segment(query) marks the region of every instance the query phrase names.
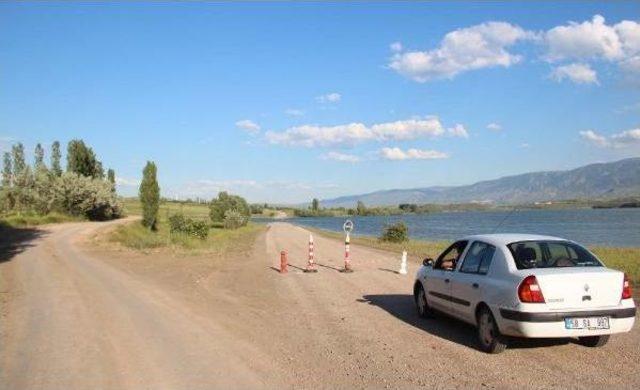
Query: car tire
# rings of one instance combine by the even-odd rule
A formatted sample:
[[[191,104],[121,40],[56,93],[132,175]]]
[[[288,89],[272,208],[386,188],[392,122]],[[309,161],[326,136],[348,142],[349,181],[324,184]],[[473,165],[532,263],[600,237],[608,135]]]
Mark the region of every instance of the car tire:
[[[608,335],[601,335],[599,336],[591,336],[579,337],[578,339],[580,344],[587,347],[601,347],[605,345],[609,340],[610,336]]]
[[[419,317],[424,318],[432,318],[434,315],[432,308],[429,306],[425,290],[420,283],[415,289],[414,294],[414,299]]]
[[[479,348],[484,352],[494,354],[501,353],[506,349],[507,345],[504,340],[504,338],[499,331],[496,321],[489,308],[485,306],[480,308],[477,317],[477,333]]]

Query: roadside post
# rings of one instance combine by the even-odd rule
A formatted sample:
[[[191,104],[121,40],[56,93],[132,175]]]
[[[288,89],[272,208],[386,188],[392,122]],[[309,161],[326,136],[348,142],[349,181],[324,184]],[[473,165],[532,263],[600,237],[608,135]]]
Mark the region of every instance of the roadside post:
[[[280,271],[278,271],[282,274],[288,273],[287,265],[288,267],[287,252],[284,250],[282,250],[280,256]]]
[[[310,234],[309,237],[309,244],[308,259],[308,263],[306,268],[303,272],[309,273],[313,273],[317,272],[317,269],[315,265],[314,258],[314,242],[312,234]]]
[[[406,275],[408,273],[407,268],[407,251],[403,251],[402,254],[401,264],[398,273],[402,275]]]
[[[350,262],[350,234],[353,230],[354,226],[353,222],[347,219],[343,225],[343,229],[346,235],[345,240],[345,261],[344,268],[340,272],[349,273],[353,272]]]

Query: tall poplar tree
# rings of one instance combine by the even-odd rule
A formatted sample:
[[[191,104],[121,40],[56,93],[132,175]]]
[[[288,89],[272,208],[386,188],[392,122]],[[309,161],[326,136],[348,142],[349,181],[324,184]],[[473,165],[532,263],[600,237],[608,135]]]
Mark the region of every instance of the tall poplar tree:
[[[148,161],[143,171],[143,178],[139,190],[139,196],[142,207],[142,224],[151,230],[157,230],[157,224],[160,195],[160,189],[157,180],[157,169],[155,163],[151,161]]]
[[[35,162],[34,167],[35,165],[36,170],[45,167],[44,162],[44,150],[41,145],[42,144],[38,143],[35,148],[35,153],[34,151],[35,158]]]
[[[62,173],[61,164],[61,159],[60,144],[57,140],[52,144],[51,165],[51,169],[54,175],[59,177]]]

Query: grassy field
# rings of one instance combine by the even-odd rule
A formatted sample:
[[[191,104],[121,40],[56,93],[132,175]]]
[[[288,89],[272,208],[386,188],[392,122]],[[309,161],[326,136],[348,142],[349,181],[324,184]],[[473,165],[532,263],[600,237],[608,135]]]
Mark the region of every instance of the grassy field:
[[[426,257],[436,258],[451,242],[439,241],[411,240],[404,243],[393,243],[381,241],[377,237],[363,236],[352,237],[351,243],[398,253],[399,256],[403,250],[407,250],[409,261],[420,262]],[[628,275],[636,290],[640,288],[640,248],[595,247],[588,248],[601,259],[608,267],[624,271]],[[310,229],[321,235],[342,240],[344,239],[344,234],[316,229]]]
[[[79,217],[75,217],[61,213],[53,212],[43,216],[30,212],[25,213],[13,213],[6,215],[0,216],[0,225],[11,227],[28,227],[46,224],[66,222],[82,221],[86,219]]]
[[[213,227],[209,230],[209,236],[204,240],[179,233],[171,233],[167,221],[169,216],[177,213],[181,213],[190,218],[209,221],[209,209],[207,204],[167,202],[162,202],[160,206],[158,229],[155,233],[143,227],[138,220],[118,227],[109,235],[109,240],[120,244],[126,247],[139,250],[148,250],[160,248],[166,248],[175,251],[197,253],[205,252],[210,253],[225,253],[230,246],[249,245],[253,243],[255,236],[266,228],[262,225],[251,223],[244,227],[235,230],[231,230]],[[141,215],[141,205],[137,199],[125,199],[124,204],[126,216]]]

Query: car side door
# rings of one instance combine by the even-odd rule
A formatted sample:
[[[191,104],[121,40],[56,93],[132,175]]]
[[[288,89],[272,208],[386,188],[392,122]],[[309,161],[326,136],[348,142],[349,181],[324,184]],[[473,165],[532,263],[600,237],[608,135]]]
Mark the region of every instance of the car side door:
[[[423,283],[429,304],[435,309],[449,313],[451,306],[451,278],[459,258],[467,244],[467,241],[457,241],[449,247],[439,256],[430,272],[426,273],[424,283]]]
[[[487,288],[487,275],[497,247],[481,241],[474,241],[470,245],[464,256],[457,270],[451,277],[451,294],[453,299],[452,312],[453,315],[465,321],[475,324],[475,310],[478,304],[483,298],[483,289]]]

